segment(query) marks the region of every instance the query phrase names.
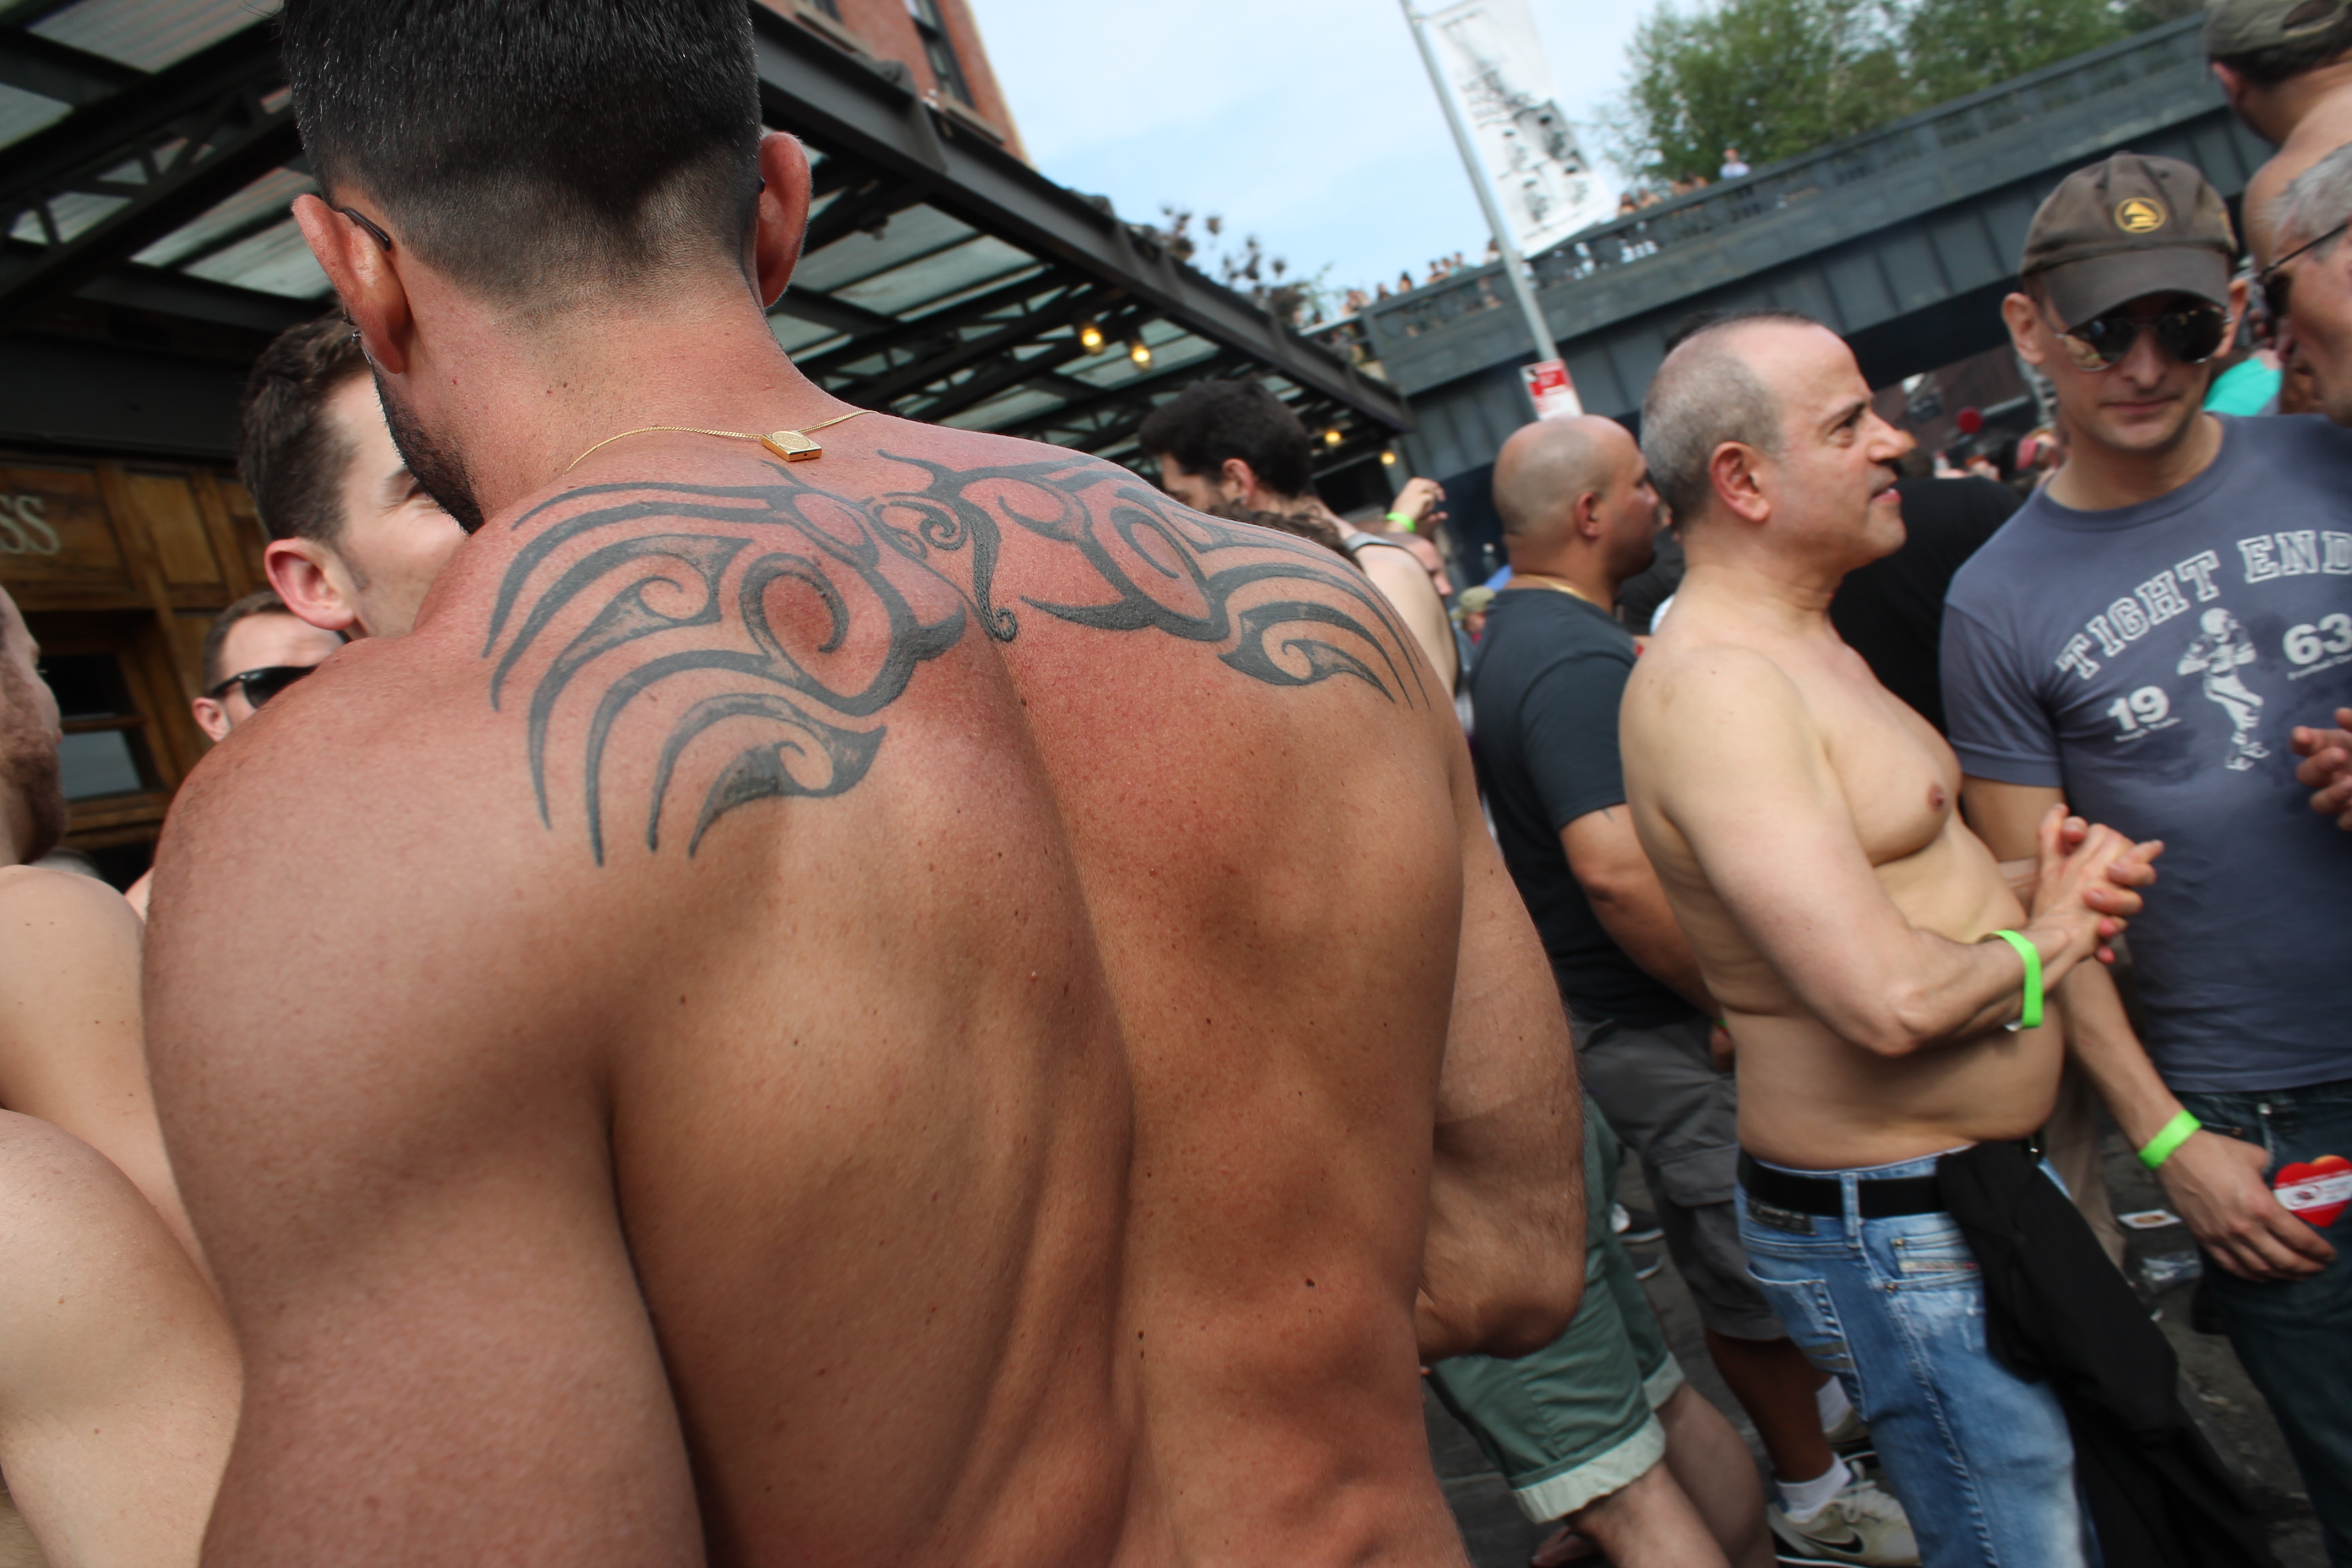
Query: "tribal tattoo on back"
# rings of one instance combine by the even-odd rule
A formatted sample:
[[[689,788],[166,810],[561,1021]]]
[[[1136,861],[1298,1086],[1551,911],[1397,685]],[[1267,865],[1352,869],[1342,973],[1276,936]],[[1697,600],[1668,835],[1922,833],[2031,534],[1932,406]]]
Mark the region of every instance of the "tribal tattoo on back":
[[[941,657],[972,631],[1009,645],[1023,632],[1023,611],[996,603],[997,570],[1008,529],[1070,548],[1101,583],[1101,594],[1073,604],[1023,598],[1026,610],[1098,631],[1161,635],[1213,647],[1230,669],[1267,685],[1300,687],[1347,677],[1406,707],[1432,701],[1402,624],[1370,583],[1318,545],[1263,529],[1221,521],[1182,508],[1125,469],[1085,457],[968,469],[881,454],[926,476],[921,489],[860,497],[830,490],[775,464],[772,482],[734,487],[655,483],[598,485],[571,490],[517,519],[516,531],[560,513],[520,550],[500,581],[484,647],[494,709],[526,694],[529,766],[542,823],[551,826],[551,748],[559,712],[587,714],[578,784],[594,859],[606,858],[604,766],[617,730],[633,718],[661,734],[643,831],[648,851],[660,849],[666,805],[689,747],[723,725],[722,762],[694,808],[688,855],[721,816],[756,800],[842,795],[867,775],[887,737],[884,716],[924,663]],[[961,584],[942,571],[953,559],[969,571]]]

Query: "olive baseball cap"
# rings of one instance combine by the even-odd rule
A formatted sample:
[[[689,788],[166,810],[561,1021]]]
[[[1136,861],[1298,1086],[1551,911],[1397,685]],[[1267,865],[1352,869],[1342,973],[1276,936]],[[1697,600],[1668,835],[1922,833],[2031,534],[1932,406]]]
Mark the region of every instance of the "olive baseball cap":
[[[2227,58],[2303,41],[2336,25],[2352,4],[2352,0],[2212,0],[2207,9],[2202,43],[2208,58]]]
[[[2154,294],[2183,292],[2226,307],[2236,243],[2224,201],[2196,168],[2179,160],[2123,153],[2068,175],[2038,209],[2025,240],[2020,273],[2042,279],[2053,313],[2071,329],[2132,300]]]

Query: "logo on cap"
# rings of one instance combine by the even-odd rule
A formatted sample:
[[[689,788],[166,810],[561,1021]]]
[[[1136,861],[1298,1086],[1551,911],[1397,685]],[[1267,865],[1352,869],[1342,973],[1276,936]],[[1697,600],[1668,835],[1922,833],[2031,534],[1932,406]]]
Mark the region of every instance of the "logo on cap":
[[[2162,204],[2149,197],[2135,196],[2121,201],[2115,209],[2114,219],[2118,227],[2129,234],[2147,234],[2160,228],[2166,224],[2168,215]]]

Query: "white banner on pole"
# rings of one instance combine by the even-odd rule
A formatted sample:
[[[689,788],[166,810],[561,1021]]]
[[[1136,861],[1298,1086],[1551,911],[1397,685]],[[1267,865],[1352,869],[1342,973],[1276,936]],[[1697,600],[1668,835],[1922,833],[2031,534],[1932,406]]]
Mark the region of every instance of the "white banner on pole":
[[[1522,255],[1532,257],[1580,230],[1613,216],[1567,120],[1560,111],[1527,0],[1462,0],[1452,6],[1428,13],[1425,19],[1451,87],[1468,118],[1481,156]]]

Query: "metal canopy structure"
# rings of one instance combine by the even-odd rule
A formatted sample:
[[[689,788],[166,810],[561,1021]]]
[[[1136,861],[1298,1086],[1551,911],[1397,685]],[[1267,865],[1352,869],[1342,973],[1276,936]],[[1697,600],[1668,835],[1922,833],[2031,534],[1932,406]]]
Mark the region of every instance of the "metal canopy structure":
[[[1258,376],[1322,435],[1331,466],[1360,459],[1411,425],[1401,396],[1161,251],[1097,199],[1059,187],[1001,148],[984,121],[919,95],[905,67],[859,53],[838,28],[751,5],[765,119],[809,145],[816,195],[799,272],[770,318],[778,340],[815,381],[850,402],[921,420],[1022,436],[1133,461],[1135,427],[1159,401],[1209,376]],[[271,22],[251,0],[0,0],[0,440],[219,457],[230,450],[241,370],[269,335],[331,305],[331,292],[286,211],[293,196],[316,188],[300,153]]]

